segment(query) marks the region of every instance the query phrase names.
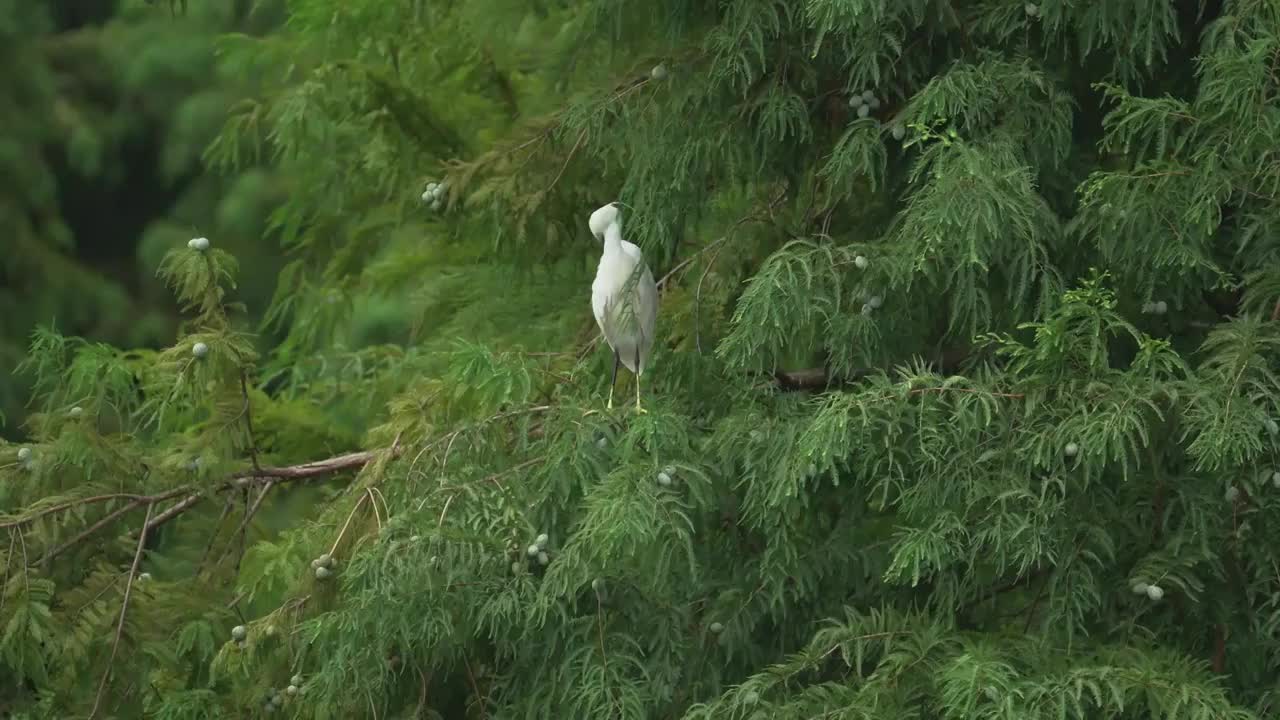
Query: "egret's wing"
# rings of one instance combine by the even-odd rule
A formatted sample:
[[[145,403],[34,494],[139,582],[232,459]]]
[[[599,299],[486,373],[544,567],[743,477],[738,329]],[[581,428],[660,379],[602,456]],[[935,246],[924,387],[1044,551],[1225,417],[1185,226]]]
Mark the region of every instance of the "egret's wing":
[[[649,268],[644,264],[643,272],[637,287],[637,310],[642,334],[640,340],[642,365],[647,363],[647,359],[655,338],[656,322],[659,298],[655,280]]]
[[[592,285],[592,304],[593,314],[597,322],[598,327],[604,332],[607,324],[606,315],[611,294],[600,274],[598,274]]]

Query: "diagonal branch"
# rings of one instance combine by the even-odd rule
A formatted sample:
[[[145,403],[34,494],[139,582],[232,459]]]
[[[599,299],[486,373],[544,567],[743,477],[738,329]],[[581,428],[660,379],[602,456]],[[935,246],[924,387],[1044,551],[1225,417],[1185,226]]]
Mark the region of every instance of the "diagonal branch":
[[[233,539],[237,533],[240,537],[241,555],[243,557],[244,539],[248,524],[256,514],[276,481],[272,480],[266,483],[260,493],[246,511],[243,519],[237,528],[232,534]],[[227,544],[215,565],[220,565],[230,551],[234,543],[234,539]],[[239,564],[239,558],[236,563]]]
[[[108,683],[112,671],[122,635],[127,612],[131,596],[132,587],[144,551],[148,528],[154,503],[149,503],[142,530],[140,531],[136,550],[128,576],[119,619],[106,669],[103,674],[96,694],[95,701],[89,716],[89,720],[93,720],[96,716],[101,703],[103,693]]]
[[[121,516],[143,505],[145,501],[137,500],[109,513],[90,526],[47,553],[36,562],[40,565],[46,565],[53,559],[67,550],[83,541]],[[153,506],[148,504],[149,509]]]

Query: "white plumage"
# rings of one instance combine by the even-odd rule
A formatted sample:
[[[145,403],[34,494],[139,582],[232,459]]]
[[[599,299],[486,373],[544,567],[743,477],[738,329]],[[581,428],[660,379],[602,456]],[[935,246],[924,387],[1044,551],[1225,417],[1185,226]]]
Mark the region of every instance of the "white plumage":
[[[593,235],[603,241],[603,250],[592,289],[592,303],[593,313],[603,335],[615,354],[614,379],[616,383],[616,369],[619,362],[636,374],[637,408],[640,409],[639,378],[643,373],[654,341],[658,298],[656,284],[639,247],[622,239],[619,212],[614,202],[593,211],[589,219],[589,227]],[[612,407],[612,383],[609,402]]]

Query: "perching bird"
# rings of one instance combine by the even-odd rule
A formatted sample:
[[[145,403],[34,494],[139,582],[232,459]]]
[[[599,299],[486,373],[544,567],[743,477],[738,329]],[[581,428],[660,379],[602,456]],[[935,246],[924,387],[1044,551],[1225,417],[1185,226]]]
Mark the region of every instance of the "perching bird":
[[[605,339],[614,352],[614,361],[608,405],[611,409],[619,362],[636,374],[636,409],[644,413],[640,400],[640,381],[653,344],[658,300],[656,284],[639,247],[622,239],[619,212],[615,202],[594,210],[589,219],[589,228],[595,237],[603,241],[603,250],[592,289],[592,306],[594,315]]]

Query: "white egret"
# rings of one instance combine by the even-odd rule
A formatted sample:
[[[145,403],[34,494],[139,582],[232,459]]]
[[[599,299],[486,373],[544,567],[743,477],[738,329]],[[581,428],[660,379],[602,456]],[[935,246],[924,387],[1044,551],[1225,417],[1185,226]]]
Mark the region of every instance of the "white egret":
[[[636,375],[636,410],[644,413],[640,399],[640,381],[653,344],[658,300],[656,284],[639,247],[622,239],[620,214],[616,203],[610,203],[594,211],[589,218],[589,228],[596,238],[603,241],[603,250],[592,289],[592,306],[594,315],[606,341],[614,352],[614,361],[608,405],[612,409],[614,387],[619,363],[625,366]]]

